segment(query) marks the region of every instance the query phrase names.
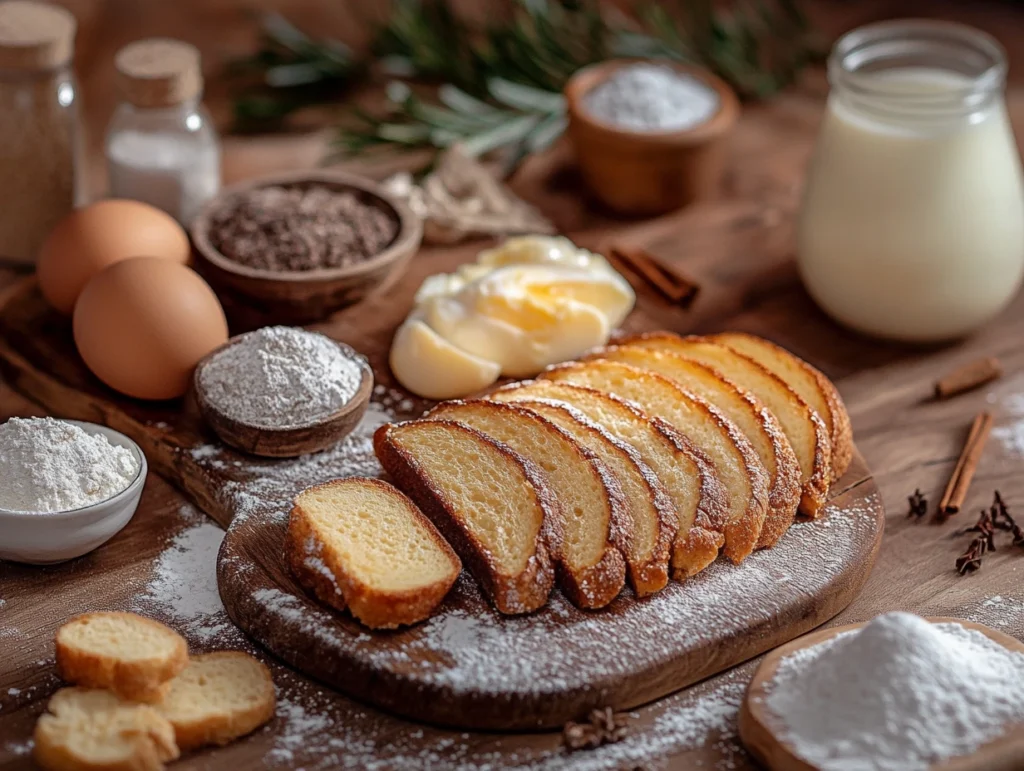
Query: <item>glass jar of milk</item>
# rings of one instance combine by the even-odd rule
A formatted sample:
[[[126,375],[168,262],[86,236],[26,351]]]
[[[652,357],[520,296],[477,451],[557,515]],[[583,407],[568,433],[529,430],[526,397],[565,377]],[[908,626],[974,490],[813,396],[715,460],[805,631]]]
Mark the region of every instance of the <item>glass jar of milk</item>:
[[[869,334],[915,342],[941,341],[970,333],[996,315],[1016,294],[1024,269],[1024,189],[1020,160],[1004,104],[1006,60],[1002,49],[989,35],[962,25],[924,21],[900,21],[868,25],[847,34],[837,42],[828,64],[831,94],[807,180],[798,231],[798,262],[805,285],[818,304],[840,322]]]

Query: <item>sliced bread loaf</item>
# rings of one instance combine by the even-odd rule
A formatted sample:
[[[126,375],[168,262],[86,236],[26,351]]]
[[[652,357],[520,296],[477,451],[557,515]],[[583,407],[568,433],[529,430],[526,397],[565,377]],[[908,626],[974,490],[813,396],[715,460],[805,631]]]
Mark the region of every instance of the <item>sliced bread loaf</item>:
[[[532,463],[478,431],[452,421],[422,421],[384,425],[374,433],[374,448],[381,465],[442,532],[500,613],[513,614],[532,612],[546,603],[554,582],[554,565],[550,554],[561,552],[560,516],[540,470]]]
[[[598,608],[607,605],[622,591],[625,579],[624,553],[628,552],[632,529],[621,488],[609,469],[594,453],[582,447],[567,433],[539,415],[514,404],[483,400],[444,402],[428,413],[428,418],[455,421],[476,429],[533,462],[543,471],[547,485],[555,498],[562,521],[563,547],[555,554],[562,589],[572,602],[581,608]]]
[[[179,757],[173,726],[151,706],[124,701],[108,690],[72,687],[59,690],[50,698],[46,712],[37,721],[34,732],[33,758],[39,766],[48,771],[163,771],[165,763]]]
[[[349,478],[326,483],[305,490],[295,500],[287,530],[286,547],[290,565],[300,582],[325,602],[338,608],[348,607],[353,615],[370,628],[394,628],[423,620],[435,610],[459,575],[462,565],[451,547],[411,500],[388,483],[377,479]]]
[[[55,640],[55,654],[58,673],[67,682],[92,688],[105,688],[130,701],[153,702],[162,698],[164,684],[184,669],[188,660],[187,644],[179,634],[159,622],[132,613],[116,612],[85,613],[72,619],[58,629]]]
[[[725,554],[737,564],[750,555],[757,544],[767,511],[768,475],[749,442],[738,428],[717,409],[664,376],[626,364],[599,359],[582,363],[571,363],[552,368],[541,374],[542,378],[588,386],[614,394],[637,404],[647,413],[663,418],[671,427],[690,440],[709,457],[728,492],[729,506],[726,520],[710,523],[725,535]]]
[[[759,549],[775,544],[793,522],[800,500],[799,463],[776,417],[753,394],[738,387],[713,368],[673,353],[666,353],[641,346],[608,346],[593,353],[592,357],[621,362],[668,377],[690,392],[719,408],[747,437],[769,475],[768,510],[758,543]]]
[[[661,482],[673,503],[678,522],[671,563],[674,577],[679,580],[696,574],[713,562],[724,542],[723,536],[711,528],[711,521],[725,522],[728,515],[728,495],[708,458],[659,418],[649,416],[633,404],[610,394],[592,388],[549,380],[534,380],[509,385],[491,394],[490,398],[505,401],[544,399],[569,404],[606,430],[621,442],[632,446]],[[634,533],[634,548],[643,549],[643,541]],[[653,550],[655,541],[649,544]]]
[[[273,717],[275,709],[275,690],[269,669],[247,653],[235,651],[219,651],[193,657],[184,671],[171,681],[163,700],[155,709],[173,726],[177,745],[185,751],[208,745],[224,745],[255,730]]]
[[[711,340],[720,343],[757,362],[789,384],[817,413],[828,429],[831,442],[832,480],[838,479],[848,468],[853,456],[853,439],[850,419],[838,390],[823,373],[788,351],[762,338],[743,333],[729,332],[711,336]]]
[[[826,425],[814,410],[783,380],[755,361],[723,345],[698,337],[683,337],[667,332],[654,332],[627,338],[621,341],[622,345],[649,347],[664,352],[674,353],[715,368],[733,382],[757,396],[778,420],[800,464],[801,497],[800,511],[812,517],[816,516],[826,500],[832,477],[831,442]]]

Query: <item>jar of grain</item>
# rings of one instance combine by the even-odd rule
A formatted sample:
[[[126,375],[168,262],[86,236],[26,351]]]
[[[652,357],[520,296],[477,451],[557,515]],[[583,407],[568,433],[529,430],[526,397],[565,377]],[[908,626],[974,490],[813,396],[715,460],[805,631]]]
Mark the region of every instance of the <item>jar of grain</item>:
[[[0,175],[5,201],[0,222],[0,258],[25,263],[34,263],[39,247],[54,225],[73,208],[76,185],[77,85],[70,67],[76,26],[75,18],[66,10],[50,4],[25,0],[8,0],[0,4]]]
[[[106,136],[106,153],[112,197],[140,200],[163,210],[186,225],[202,206],[219,191],[221,179],[219,140],[208,113],[199,101],[203,84],[200,55],[195,46],[173,39],[148,39],[133,43],[120,50],[115,59],[119,89],[124,99],[111,119]]]

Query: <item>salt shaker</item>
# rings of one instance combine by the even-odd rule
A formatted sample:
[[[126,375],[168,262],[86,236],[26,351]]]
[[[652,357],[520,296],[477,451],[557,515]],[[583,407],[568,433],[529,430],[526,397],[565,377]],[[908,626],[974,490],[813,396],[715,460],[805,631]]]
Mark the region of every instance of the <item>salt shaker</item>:
[[[34,263],[40,246],[54,225],[72,209],[75,203],[77,142],[76,84],[70,66],[77,22],[67,10],[50,4],[23,0],[9,0],[0,4],[0,178],[4,192],[3,212],[0,216],[0,258],[28,264]]]
[[[200,102],[203,83],[199,51],[194,46],[172,39],[148,39],[133,43],[120,50],[115,59],[118,85],[124,99],[115,111],[107,130],[106,151],[111,197],[140,200],[163,210],[186,225],[199,209],[219,191],[221,181],[219,140],[209,115]]]

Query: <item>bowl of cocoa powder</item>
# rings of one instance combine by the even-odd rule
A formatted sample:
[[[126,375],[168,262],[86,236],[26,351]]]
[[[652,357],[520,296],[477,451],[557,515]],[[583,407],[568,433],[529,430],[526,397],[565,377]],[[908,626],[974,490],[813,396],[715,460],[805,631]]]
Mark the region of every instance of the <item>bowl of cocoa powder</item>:
[[[198,268],[218,293],[236,329],[274,324],[306,324],[319,320],[374,293],[384,291],[398,279],[422,240],[422,222],[404,204],[367,179],[337,172],[315,171],[263,178],[227,188],[205,206],[192,223],[191,232]]]

